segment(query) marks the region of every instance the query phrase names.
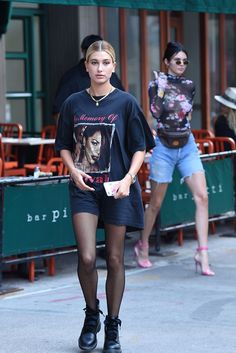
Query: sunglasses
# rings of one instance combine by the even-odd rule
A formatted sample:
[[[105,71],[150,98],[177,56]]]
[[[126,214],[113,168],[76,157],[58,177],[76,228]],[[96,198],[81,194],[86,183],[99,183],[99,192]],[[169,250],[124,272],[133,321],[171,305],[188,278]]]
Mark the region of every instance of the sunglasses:
[[[186,66],[189,64],[189,60],[185,59],[181,60],[183,59],[174,59],[175,64],[177,65],[181,65],[182,64]]]

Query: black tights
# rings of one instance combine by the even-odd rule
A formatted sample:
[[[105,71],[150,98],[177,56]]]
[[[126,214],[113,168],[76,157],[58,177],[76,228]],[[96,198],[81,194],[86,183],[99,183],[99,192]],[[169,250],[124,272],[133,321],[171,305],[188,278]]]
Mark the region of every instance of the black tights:
[[[78,276],[85,300],[86,303],[90,308],[95,309],[97,294],[98,275],[96,267],[96,232],[98,219],[97,216],[86,213],[80,213],[73,216],[73,224],[78,246]],[[126,226],[120,226],[105,224],[106,257],[107,269],[106,291],[108,315],[113,316],[118,316],[123,295],[125,283],[124,258],[124,243],[126,230]]]

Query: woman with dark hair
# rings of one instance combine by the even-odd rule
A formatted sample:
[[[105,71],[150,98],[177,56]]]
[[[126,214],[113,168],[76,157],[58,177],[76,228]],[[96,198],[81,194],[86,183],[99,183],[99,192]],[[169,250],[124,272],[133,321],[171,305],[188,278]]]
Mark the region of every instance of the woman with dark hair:
[[[121,323],[119,315],[125,284],[124,255],[124,246],[126,229],[143,229],[143,209],[140,185],[136,179],[136,175],[143,162],[146,150],[154,147],[155,143],[148,125],[141,109],[133,96],[112,86],[109,80],[116,67],[114,48],[106,41],[98,41],[90,45],[86,53],[86,68],[91,80],[91,84],[89,88],[81,92],[73,94],[64,102],[59,119],[56,141],[56,147],[69,171],[71,178],[69,189],[72,219],[78,248],[78,276],[86,304],[84,324],[78,341],[80,349],[87,351],[93,350],[97,344],[97,334],[101,329],[99,300],[97,298],[98,274],[96,267],[96,232],[98,221],[103,222],[105,233],[106,259],[107,269],[106,287],[107,315],[105,321],[105,339],[102,353],[121,353],[118,330]],[[113,191],[113,196],[107,196],[104,186],[106,182],[116,181],[116,187]],[[104,166],[100,168],[100,160],[104,157]],[[78,145],[84,149],[80,157]],[[95,171],[93,166],[99,162]]]
[[[141,237],[134,249],[136,256],[138,265],[142,267],[150,267],[152,265],[148,257],[149,241],[149,237],[167,190],[168,185],[172,180],[173,170],[177,166],[184,180],[192,193],[196,208],[195,219],[198,238],[198,246],[194,259],[196,267],[200,267],[202,275],[213,276],[214,272],[210,269],[208,259],[208,197],[204,170],[199,156],[198,149],[191,131],[190,126],[191,115],[195,90],[194,83],[183,76],[189,62],[187,52],[181,43],[169,42],[166,48],[164,55],[163,60],[167,68],[167,73],[159,72],[149,86],[150,108],[152,115],[157,121],[157,127],[156,146],[153,151],[150,161],[151,198],[150,203],[145,212],[144,229],[141,233]]]
[[[87,173],[93,172],[98,173],[108,171],[110,166],[109,159],[109,155],[107,152],[109,149],[112,136],[112,129],[106,124],[95,125],[93,124],[86,125],[82,125],[75,129],[75,133],[79,137],[75,137],[76,143],[77,144],[74,158],[75,164],[77,168],[82,170]]]

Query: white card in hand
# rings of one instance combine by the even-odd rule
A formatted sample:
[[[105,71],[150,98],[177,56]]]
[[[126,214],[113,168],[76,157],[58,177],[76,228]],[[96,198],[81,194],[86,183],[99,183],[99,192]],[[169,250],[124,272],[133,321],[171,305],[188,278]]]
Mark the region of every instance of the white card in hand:
[[[107,196],[114,196],[114,194],[115,194],[117,190],[119,185],[119,181],[115,181],[111,182],[104,182],[104,185],[103,183]]]

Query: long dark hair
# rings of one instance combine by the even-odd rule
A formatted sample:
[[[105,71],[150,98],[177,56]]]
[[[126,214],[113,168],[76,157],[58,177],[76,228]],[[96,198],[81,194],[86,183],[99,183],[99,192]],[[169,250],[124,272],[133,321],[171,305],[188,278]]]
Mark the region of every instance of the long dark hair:
[[[106,135],[106,131],[104,126],[102,125],[88,125],[83,128],[83,132],[81,134],[81,150],[79,158],[79,160],[80,164],[85,156],[85,145],[83,141],[84,137],[85,139],[85,141],[87,141],[89,137],[93,136],[96,132],[100,132],[101,134],[101,150],[102,150],[105,144]]]
[[[185,53],[188,58],[188,54],[186,50],[182,44],[178,42],[169,42],[165,50],[163,58],[163,62],[166,58],[169,62],[173,56],[182,51],[183,52]]]

